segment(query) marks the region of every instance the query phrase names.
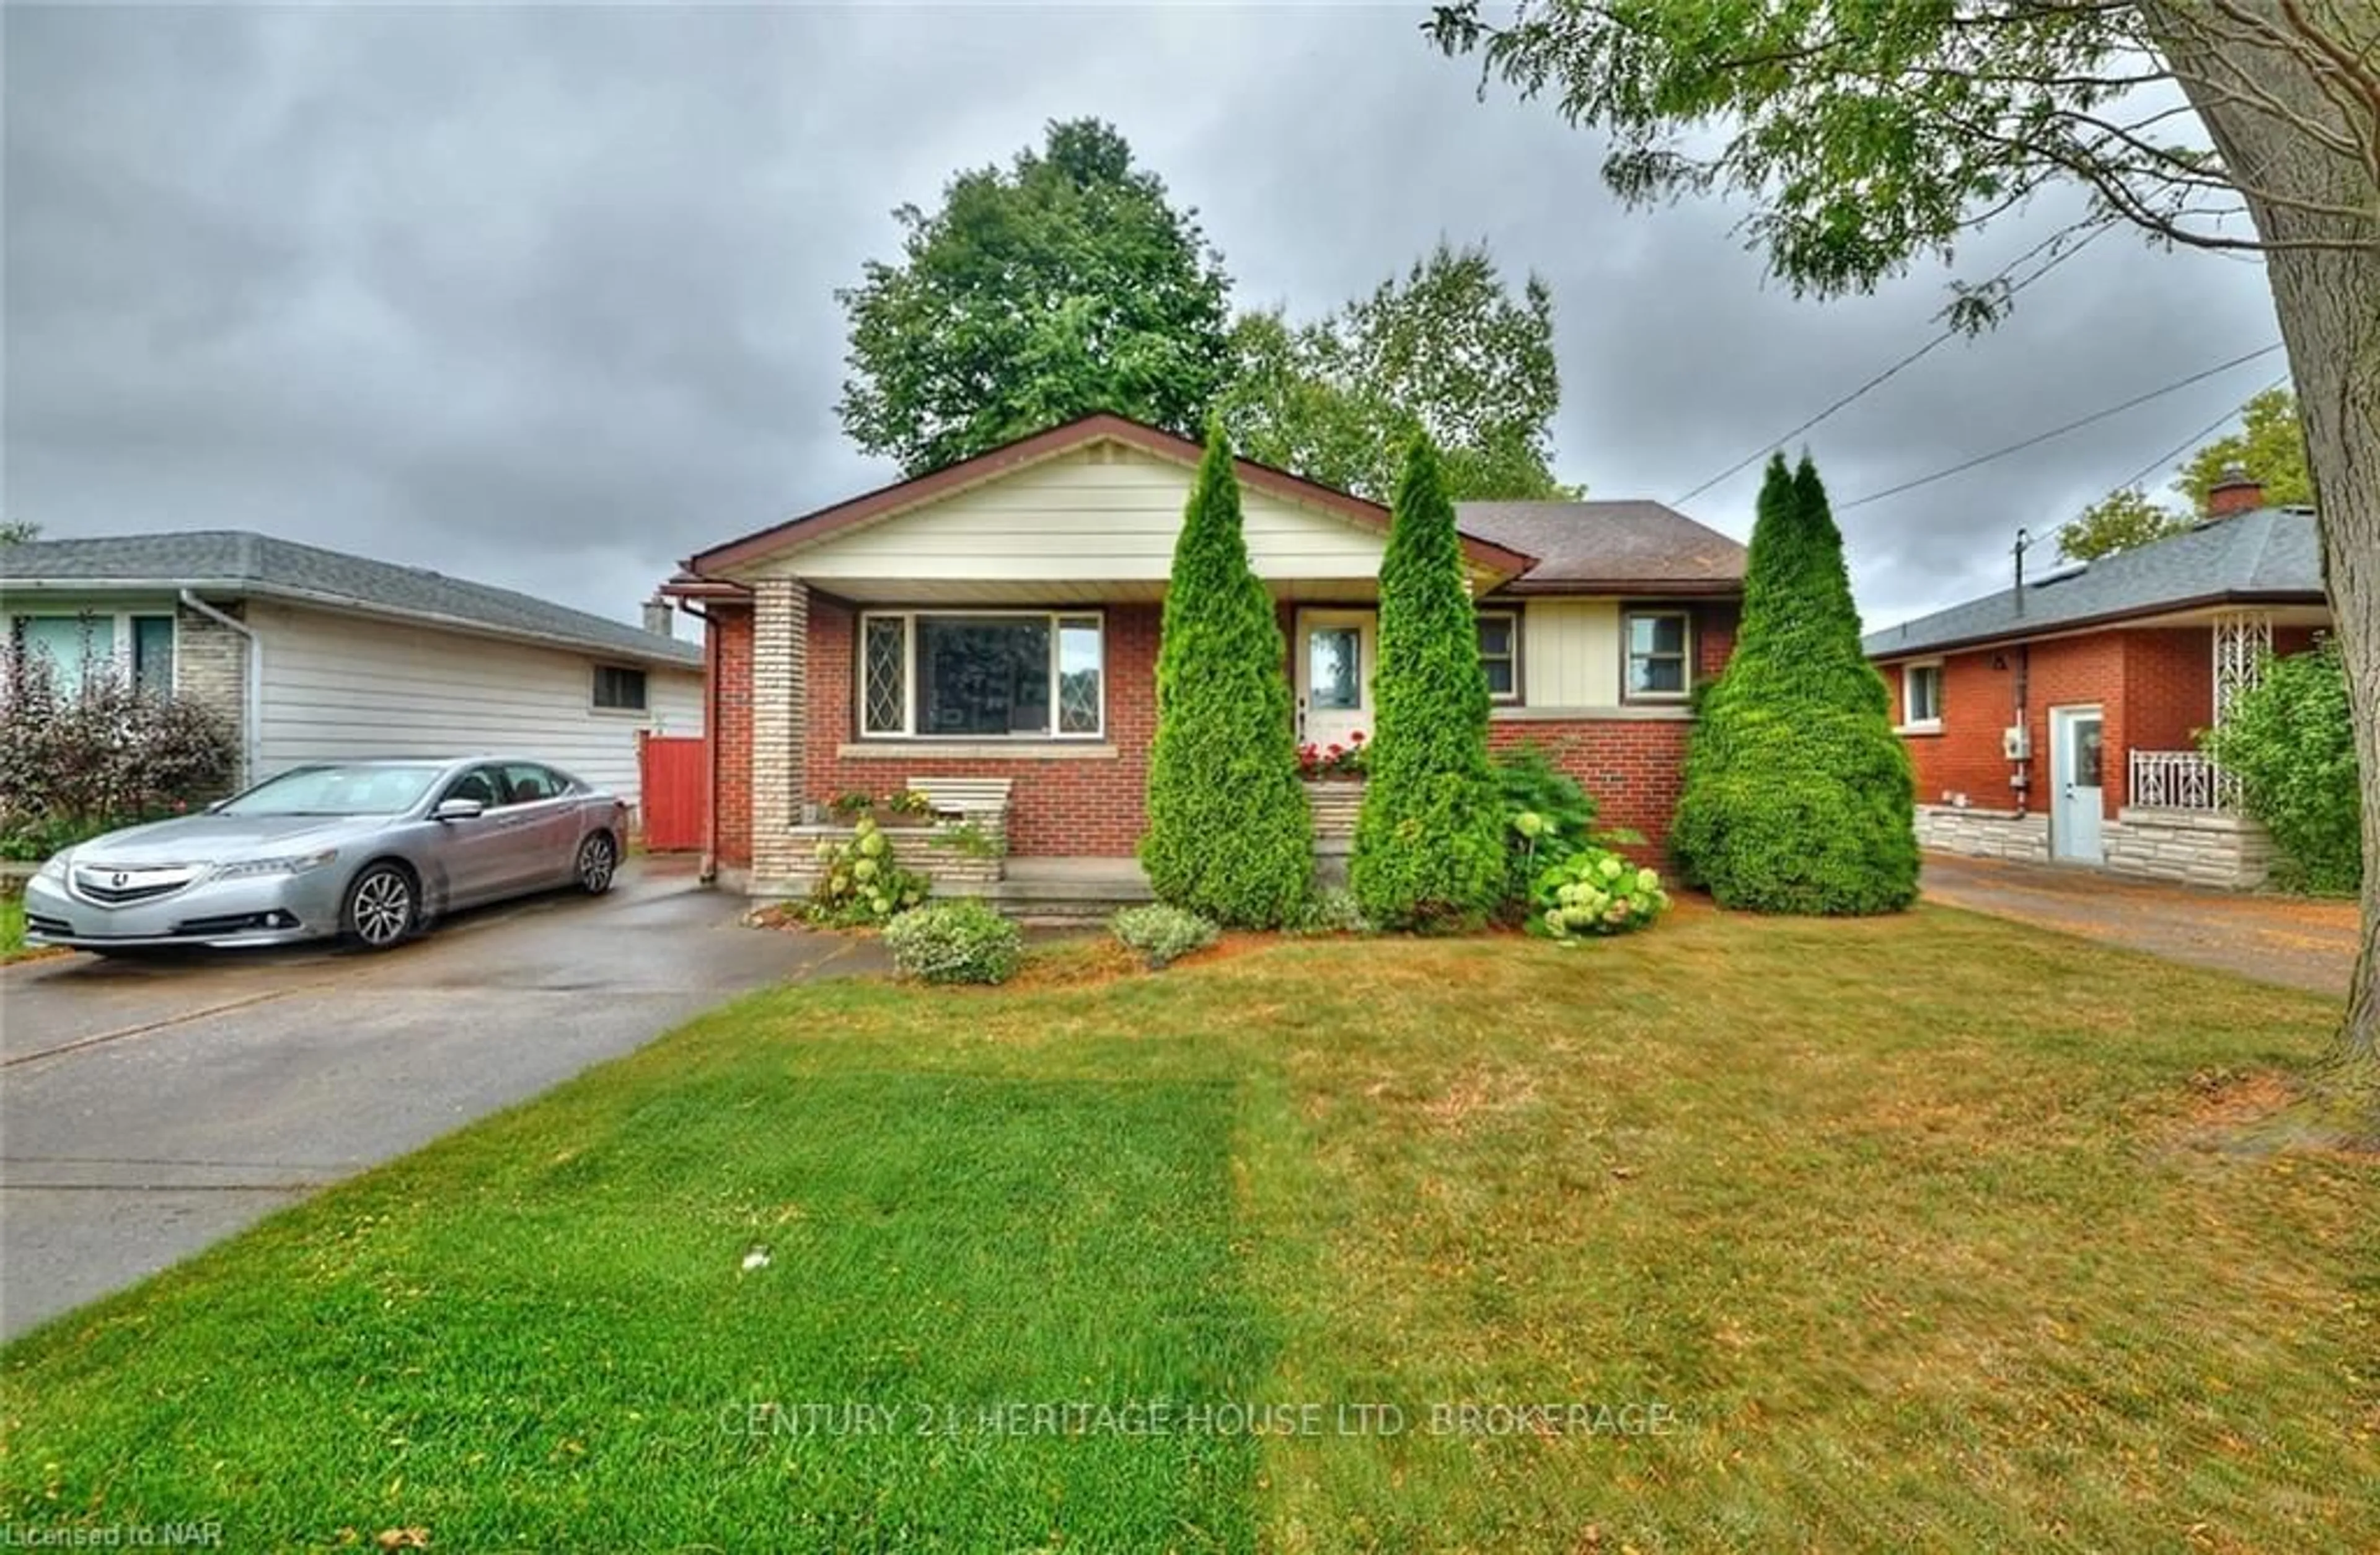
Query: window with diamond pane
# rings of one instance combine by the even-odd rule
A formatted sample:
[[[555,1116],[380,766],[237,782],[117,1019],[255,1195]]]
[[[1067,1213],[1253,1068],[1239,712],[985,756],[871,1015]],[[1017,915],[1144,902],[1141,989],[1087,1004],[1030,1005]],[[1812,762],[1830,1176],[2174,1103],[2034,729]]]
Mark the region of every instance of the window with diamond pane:
[[[863,732],[869,734],[899,734],[905,729],[905,689],[906,650],[906,621],[898,617],[877,617],[867,620],[863,653]]]

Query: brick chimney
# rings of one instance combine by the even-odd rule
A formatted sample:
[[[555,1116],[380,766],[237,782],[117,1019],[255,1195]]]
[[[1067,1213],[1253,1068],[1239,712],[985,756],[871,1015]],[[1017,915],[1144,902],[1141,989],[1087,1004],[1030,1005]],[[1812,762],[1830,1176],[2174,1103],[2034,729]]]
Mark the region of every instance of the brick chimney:
[[[647,632],[665,638],[674,636],[674,612],[671,602],[662,595],[657,593],[646,601],[642,608],[644,628]]]
[[[2265,493],[2261,483],[2250,476],[2240,465],[2235,463],[2226,467],[2217,481],[2210,487],[2206,499],[2206,517],[2219,519],[2260,509],[2265,505]]]

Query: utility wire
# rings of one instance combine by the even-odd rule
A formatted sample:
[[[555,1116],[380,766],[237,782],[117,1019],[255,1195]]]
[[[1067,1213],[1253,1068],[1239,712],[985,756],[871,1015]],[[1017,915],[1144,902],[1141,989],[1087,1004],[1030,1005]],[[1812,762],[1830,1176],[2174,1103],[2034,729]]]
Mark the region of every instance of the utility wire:
[[[2229,408],[2218,419],[2145,466],[2113,490],[2122,490],[2137,486],[2158,470],[2174,463],[2222,429],[2241,413],[2246,402]],[[2289,382],[2289,375],[2285,373],[2256,392],[2260,395],[2282,387]]]
[[[1872,504],[1951,477],[2068,434],[2282,349],[2282,343],[2277,341],[2260,349],[2231,359],[2022,440],[1931,473],[1836,505],[1838,513]]]
[[[1753,450],[1730,467],[1673,499],[1669,505],[1679,506],[1737,474],[1767,454],[1806,432],[1912,366],[1942,345],[1972,332],[1953,324],[1791,430]],[[2110,229],[2104,225],[2093,228],[2080,241],[2058,251],[2039,267],[2011,285],[2007,295],[2012,297],[2035,282]],[[2039,244],[2032,252],[2040,252]]]

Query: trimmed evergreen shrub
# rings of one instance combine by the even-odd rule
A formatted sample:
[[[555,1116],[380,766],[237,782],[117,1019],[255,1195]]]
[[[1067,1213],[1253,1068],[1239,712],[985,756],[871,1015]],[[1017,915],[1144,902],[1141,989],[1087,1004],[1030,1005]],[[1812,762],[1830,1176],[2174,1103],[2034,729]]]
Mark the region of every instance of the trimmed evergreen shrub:
[[[1228,926],[1269,929],[1292,921],[1308,896],[1313,870],[1312,819],[1298,769],[1285,649],[1272,599],[1250,568],[1242,527],[1241,497],[1230,450],[1219,430],[1211,432],[1178,537],[1164,609],[1157,675],[1158,726],[1151,752],[1148,791],[1149,830],[1138,851],[1158,899]]]
[[[1149,970],[1161,969],[1182,956],[1214,942],[1218,932],[1216,925],[1196,914],[1160,903],[1121,909],[1111,919],[1111,930],[1119,942],[1140,956]]]
[[[1437,453],[1426,437],[1416,437],[1409,448],[1392,507],[1392,528],[1380,572],[1379,661],[1374,682],[1375,724],[1366,760],[1367,781],[1350,859],[1350,886],[1367,917],[1386,928],[1431,930],[1475,927],[1500,901],[1505,878],[1504,816],[1487,747],[1488,692],[1479,654],[1474,605],[1465,589],[1453,505],[1446,495]]]
[[[919,905],[895,916],[883,927],[883,941],[898,972],[931,983],[1000,984],[1013,977],[1022,961],[1022,933],[1019,926],[977,898],[965,898]]]
[[[1670,848],[1683,878],[1729,907],[1779,913],[1848,915],[1900,911],[1915,899],[1919,859],[1913,828],[1913,784],[1907,754],[1890,724],[1888,692],[1863,651],[1840,542],[1816,468],[1805,455],[1796,472],[1779,455],[1769,465],[1751,546],[1742,625],[1730,667],[1700,698]]]
[[[2313,651],[2265,661],[2258,686],[2233,699],[2220,725],[2201,736],[2205,751],[2240,780],[2247,809],[2271,832],[2277,848],[2274,881],[2287,890],[2352,895],[2360,889],[2362,872],[2361,788],[2344,662],[2337,638],[2325,637]]]

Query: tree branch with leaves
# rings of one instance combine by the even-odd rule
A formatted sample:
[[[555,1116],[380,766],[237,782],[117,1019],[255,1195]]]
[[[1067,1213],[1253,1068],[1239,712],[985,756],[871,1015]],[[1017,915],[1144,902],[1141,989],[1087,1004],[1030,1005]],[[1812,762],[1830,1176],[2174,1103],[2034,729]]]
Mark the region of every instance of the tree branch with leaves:
[[[2089,202],[2081,230],[2127,223],[2156,243],[2252,253],[2264,261],[2296,385],[2363,776],[2363,851],[2380,851],[2380,7],[2366,0],[1949,0],[1924,6],[1864,0],[1530,0],[1491,12],[1478,0],[1437,6],[1423,30],[1445,53],[1477,59],[1483,92],[1500,82],[1612,138],[1602,176],[1632,202],[1724,192],[1755,204],[1742,232],[1797,292],[1825,297],[1867,291],[1924,258],[1955,262],[1963,238],[2058,184],[2080,187]],[[2362,1135],[2380,1139],[2380,869],[2363,871],[2363,942],[2333,1070],[2357,1099]],[[1973,327],[1995,322],[2009,298],[1985,284],[1953,317]]]

